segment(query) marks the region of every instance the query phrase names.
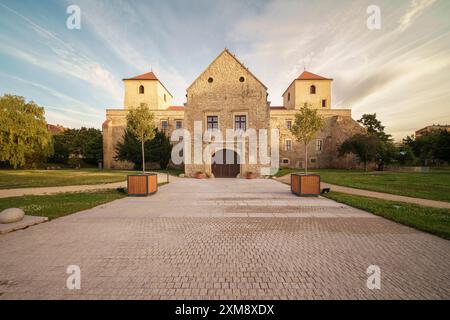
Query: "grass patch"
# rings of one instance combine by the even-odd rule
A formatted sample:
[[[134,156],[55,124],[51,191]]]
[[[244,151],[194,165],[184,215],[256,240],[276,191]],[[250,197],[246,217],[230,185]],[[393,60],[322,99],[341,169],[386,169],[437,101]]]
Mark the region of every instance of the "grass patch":
[[[450,210],[427,207],[399,202],[371,198],[335,192],[324,195],[328,198],[344,204],[370,212],[376,215],[438,236],[450,240]]]
[[[52,195],[38,196],[28,196],[9,198],[0,199],[0,211],[9,208],[20,208],[24,210],[27,215],[47,217],[51,220],[74,213],[85,210],[125,197],[127,194],[112,190],[101,190],[97,191],[72,193],[64,193]]]
[[[323,182],[349,187],[412,197],[434,200],[450,202],[450,170],[433,170],[428,173],[410,173],[388,172],[367,172],[356,170],[342,170],[320,169],[315,169],[310,172],[320,174]],[[302,169],[281,169],[277,175],[278,177],[295,172],[302,172]]]
[[[30,188],[63,186],[84,185],[92,185],[113,183],[126,181],[128,174],[140,174],[140,171],[112,170],[84,169],[79,170],[67,169],[62,170],[0,170],[0,189]],[[157,170],[152,172],[166,173],[177,176],[185,171],[181,170],[171,169],[169,170]]]

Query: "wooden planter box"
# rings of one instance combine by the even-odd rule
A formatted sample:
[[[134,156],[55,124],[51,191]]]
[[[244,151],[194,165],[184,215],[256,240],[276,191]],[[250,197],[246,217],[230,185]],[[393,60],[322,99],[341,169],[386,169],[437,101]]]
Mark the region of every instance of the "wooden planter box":
[[[158,189],[158,181],[157,174],[141,174],[139,175],[129,175],[127,181],[128,192],[128,196],[140,196],[145,197],[156,193]]]
[[[301,174],[297,173],[291,175],[291,189],[292,193],[302,197],[318,197],[320,194],[320,188],[321,180],[319,175],[311,174]]]

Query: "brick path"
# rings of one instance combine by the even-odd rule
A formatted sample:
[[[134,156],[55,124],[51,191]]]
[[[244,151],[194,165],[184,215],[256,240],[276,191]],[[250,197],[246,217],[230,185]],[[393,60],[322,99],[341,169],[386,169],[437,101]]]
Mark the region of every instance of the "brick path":
[[[331,188],[332,191],[362,196],[380,199],[414,204],[431,207],[445,209],[450,209],[450,202],[439,201],[405,196],[398,195],[378,192],[336,185],[322,182],[321,185],[322,188]],[[275,179],[283,183],[290,184],[291,175],[287,175]]]
[[[301,199],[290,194],[287,186],[271,180],[204,180],[181,179],[162,188],[156,196],[144,199],[128,198],[14,233],[0,236],[0,299],[25,298],[58,299],[186,299],[325,299],[359,298],[364,299],[407,298],[450,298],[450,242],[325,199]],[[382,290],[372,291],[366,288],[366,270],[369,265],[380,265],[382,272]],[[70,265],[80,265],[82,274],[81,291],[66,290],[66,268]]]

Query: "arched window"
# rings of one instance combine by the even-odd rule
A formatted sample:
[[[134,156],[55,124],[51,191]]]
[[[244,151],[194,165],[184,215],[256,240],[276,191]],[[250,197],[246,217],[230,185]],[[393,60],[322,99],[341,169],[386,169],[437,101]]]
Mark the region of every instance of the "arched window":
[[[310,88],[310,94],[316,94],[316,86],[312,85]]]
[[[145,90],[144,91],[144,87],[142,84],[139,88],[139,94],[144,94]]]
[[[288,101],[290,101],[291,97],[291,95],[292,94],[288,93],[288,99],[287,97]]]

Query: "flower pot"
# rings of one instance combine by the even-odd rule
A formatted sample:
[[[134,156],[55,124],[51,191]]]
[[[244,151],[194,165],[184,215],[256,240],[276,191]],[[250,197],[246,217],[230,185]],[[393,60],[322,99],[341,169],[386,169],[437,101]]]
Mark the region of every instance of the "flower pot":
[[[257,178],[257,174],[252,172],[248,172],[250,173],[247,173],[246,178],[249,179],[255,179]]]
[[[198,179],[206,179],[206,177],[207,177],[205,173],[199,172],[198,171],[195,175],[195,178]]]
[[[157,174],[142,174],[138,175],[129,175],[127,179],[128,196],[140,196],[145,197],[156,193],[158,189],[158,181]]]
[[[291,191],[298,196],[303,197],[318,197],[320,194],[320,188],[321,180],[319,175],[313,174],[301,174],[297,173],[291,175]]]

